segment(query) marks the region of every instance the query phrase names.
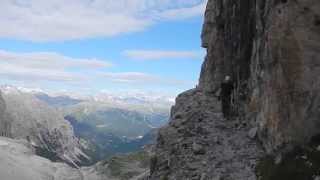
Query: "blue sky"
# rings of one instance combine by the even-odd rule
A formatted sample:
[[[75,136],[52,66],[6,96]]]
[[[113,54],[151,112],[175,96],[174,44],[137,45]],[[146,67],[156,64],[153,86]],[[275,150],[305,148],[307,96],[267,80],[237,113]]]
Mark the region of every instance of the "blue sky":
[[[51,0],[44,4],[39,0],[31,0],[30,2],[5,0],[0,8],[0,26],[7,27],[0,31],[0,83],[54,91],[67,91],[88,94],[103,91],[149,91],[174,95],[187,89],[194,87],[197,83],[200,69],[204,56],[204,51],[200,46],[200,36],[205,4],[204,0],[121,0],[117,1],[103,0],[69,0],[67,9],[63,0]]]

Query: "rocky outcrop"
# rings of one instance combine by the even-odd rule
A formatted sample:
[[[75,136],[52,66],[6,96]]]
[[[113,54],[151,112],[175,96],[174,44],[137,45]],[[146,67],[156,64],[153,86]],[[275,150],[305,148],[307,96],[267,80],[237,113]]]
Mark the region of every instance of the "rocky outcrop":
[[[207,94],[202,91],[195,89],[182,94],[177,98],[176,103],[172,110],[172,118],[168,127],[162,128],[159,134],[155,157],[153,157],[151,168],[152,179],[177,179],[175,180],[186,179],[208,180],[221,178],[242,179],[255,179],[254,167],[257,159],[260,155],[261,151],[256,142],[248,136],[249,127],[245,122],[241,122],[237,120],[231,121],[225,121],[222,116],[220,104],[216,97],[211,94]]]
[[[38,155],[42,156],[54,161],[62,161],[74,166],[75,167],[83,161],[87,160],[88,157],[81,151],[81,146],[78,139],[74,135],[73,129],[69,122],[64,119],[63,115],[53,108],[50,107],[33,96],[19,91],[8,90],[4,89],[2,98],[0,100],[0,108],[4,110],[1,106],[5,107],[5,111],[1,112],[0,119],[1,130],[7,137],[9,134],[12,139],[24,139],[28,141],[30,145],[34,146]],[[5,118],[1,117],[5,115]]]
[[[0,137],[0,169],[1,179],[6,180],[19,180],[23,179],[28,180],[90,180],[84,178],[85,172],[82,172],[79,170],[62,163],[54,163],[42,157],[35,155],[33,150],[29,144],[26,140],[16,140],[3,137]]]
[[[1,90],[0,92],[0,136],[7,137],[11,137],[11,121],[10,123],[11,118],[10,117],[6,111],[6,104],[2,96]]]
[[[223,179],[238,180],[257,179],[257,167],[262,158],[268,154],[274,155],[291,150],[295,146],[304,146],[313,137],[320,133],[320,7],[320,2],[316,0],[208,0],[202,36],[202,44],[207,50],[207,55],[203,65],[198,88],[181,94],[172,110],[170,124],[160,131],[156,151],[151,168],[151,179],[195,179],[200,180]],[[221,116],[221,103],[216,97],[225,76],[231,76],[234,88],[231,101],[233,118],[226,120]]]
[[[20,140],[3,137],[0,137],[0,169],[1,179],[6,180],[19,180],[23,179],[28,180],[105,180],[141,180],[148,174],[148,170],[150,153],[148,149],[142,151],[129,154],[125,154],[116,156],[104,161],[102,161],[93,166],[77,168],[71,167],[65,163],[57,162],[53,162],[35,154],[35,150],[27,140],[19,139]]]

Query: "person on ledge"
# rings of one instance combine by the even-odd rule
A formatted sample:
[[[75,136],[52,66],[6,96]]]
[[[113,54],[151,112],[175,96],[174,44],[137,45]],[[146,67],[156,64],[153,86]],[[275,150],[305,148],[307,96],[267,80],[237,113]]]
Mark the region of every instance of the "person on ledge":
[[[221,86],[220,99],[222,102],[222,111],[224,118],[229,119],[231,115],[231,97],[232,93],[234,86],[233,88],[233,83],[230,76],[225,76],[225,79],[222,81]]]

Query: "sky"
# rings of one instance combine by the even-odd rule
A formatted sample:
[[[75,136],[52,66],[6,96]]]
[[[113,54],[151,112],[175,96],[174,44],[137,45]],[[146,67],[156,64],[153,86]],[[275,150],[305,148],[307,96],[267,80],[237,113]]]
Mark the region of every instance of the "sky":
[[[101,92],[137,91],[146,92],[154,92],[175,95],[185,90],[192,88],[197,84],[201,66],[206,52],[200,46],[200,37],[206,0],[71,0],[28,0],[0,0],[0,84],[6,84],[50,91],[63,91],[90,94]]]

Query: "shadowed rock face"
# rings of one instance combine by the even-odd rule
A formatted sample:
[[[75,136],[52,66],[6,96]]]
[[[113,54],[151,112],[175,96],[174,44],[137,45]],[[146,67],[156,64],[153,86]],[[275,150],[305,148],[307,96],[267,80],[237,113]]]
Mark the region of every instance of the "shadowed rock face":
[[[259,127],[259,136],[267,150],[271,152],[285,144],[302,143],[320,131],[319,121],[320,89],[320,27],[317,23],[320,15],[320,1],[310,0],[257,0],[253,1],[245,0],[229,0],[225,1],[217,0],[211,0],[208,4],[202,38],[204,47],[209,51],[202,69],[200,80],[200,88],[209,92],[218,89],[224,76],[231,75],[237,87],[234,92],[234,110],[246,117],[246,121],[250,121]]]
[[[173,107],[170,124],[160,131],[155,155],[151,168],[151,179],[197,179],[201,180],[210,179],[235,179],[239,180],[256,179],[256,167],[259,159],[267,154],[276,154],[297,145],[304,145],[314,136],[320,133],[320,15],[320,1],[316,0],[209,0],[206,10],[202,36],[202,46],[207,48],[207,56],[203,65],[198,88],[182,94],[177,98],[177,104]],[[232,106],[235,116],[234,120],[226,121],[221,116],[220,103],[215,97],[225,76],[231,76],[234,86]]]
[[[6,111],[6,105],[1,93],[0,91],[0,136],[9,137],[11,137],[11,127],[10,118]]]

